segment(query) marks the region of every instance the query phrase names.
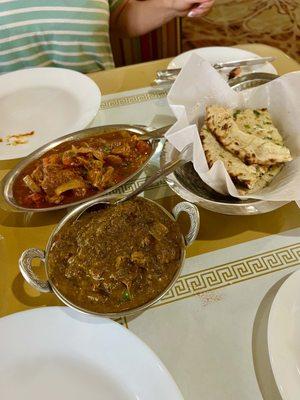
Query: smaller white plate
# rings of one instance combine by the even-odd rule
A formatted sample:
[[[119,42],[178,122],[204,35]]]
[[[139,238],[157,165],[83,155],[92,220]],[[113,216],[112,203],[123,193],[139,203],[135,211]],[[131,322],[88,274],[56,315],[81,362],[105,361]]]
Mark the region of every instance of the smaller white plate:
[[[35,131],[34,135],[26,137],[28,143],[15,145],[8,145],[6,140],[0,142],[0,160],[5,160],[25,157],[33,151],[56,138],[85,128],[89,125],[96,115],[99,109],[101,96],[98,86],[89,78],[83,74],[68,69],[54,68],[34,68],[16,71],[0,76],[0,138],[4,138],[9,135],[20,134]]]
[[[283,400],[293,400],[300,399],[300,269],[287,279],[280,288],[273,302],[269,316],[268,327],[268,343],[270,360],[274,376],[279,390]]]
[[[166,368],[154,353],[139,339],[127,329],[109,319],[81,314],[66,307],[46,307],[38,309],[22,312],[0,319],[0,400],[62,400],[168,400],[184,400],[179,390]]]
[[[230,47],[223,47],[205,47],[191,50],[183,53],[174,58],[169,64],[168,67],[169,69],[176,68],[182,68],[189,59],[192,54],[197,54],[212,64],[246,59],[253,58],[261,58],[256,54],[251,52],[236,48]],[[275,68],[270,63],[266,63],[266,64],[248,67],[243,67],[243,74],[255,72],[263,72],[276,74],[277,72]]]

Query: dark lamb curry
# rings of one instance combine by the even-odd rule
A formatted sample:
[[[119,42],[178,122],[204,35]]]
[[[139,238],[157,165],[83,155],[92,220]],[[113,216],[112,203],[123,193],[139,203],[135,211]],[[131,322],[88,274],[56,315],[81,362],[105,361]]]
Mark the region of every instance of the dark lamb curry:
[[[87,310],[102,313],[114,313],[134,308],[144,304],[155,298],[169,285],[181,264],[182,249],[184,245],[182,235],[176,222],[172,221],[159,206],[141,198],[137,198],[118,205],[84,214],[80,219],[66,224],[57,234],[48,255],[47,261],[49,277],[52,284],[65,298],[77,306]]]
[[[123,181],[132,175],[144,164],[151,154],[152,150],[151,144],[146,141],[139,140],[138,136],[125,131],[116,131],[82,139],[69,141],[59,145],[25,167],[17,178],[13,187],[13,195],[18,205],[29,208],[44,208],[74,202],[101,192]]]

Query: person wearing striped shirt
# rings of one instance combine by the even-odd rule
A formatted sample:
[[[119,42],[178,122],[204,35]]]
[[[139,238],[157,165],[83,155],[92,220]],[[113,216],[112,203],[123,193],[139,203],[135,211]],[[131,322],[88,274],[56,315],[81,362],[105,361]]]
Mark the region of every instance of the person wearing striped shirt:
[[[68,0],[0,0],[0,74],[24,68],[47,66],[69,68],[86,73],[110,68],[114,66],[109,37],[111,29],[122,36],[131,37],[142,35],[158,27],[176,17],[187,16],[193,17],[205,15],[212,6],[215,0]]]

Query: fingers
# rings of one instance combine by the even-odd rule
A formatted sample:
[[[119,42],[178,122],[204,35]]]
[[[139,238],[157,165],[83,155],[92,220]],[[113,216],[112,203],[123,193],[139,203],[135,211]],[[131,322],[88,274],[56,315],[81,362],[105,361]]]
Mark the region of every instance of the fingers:
[[[209,12],[212,7],[214,3],[214,0],[203,0],[201,4],[199,6],[195,7],[188,13],[188,17],[199,17],[203,16]]]

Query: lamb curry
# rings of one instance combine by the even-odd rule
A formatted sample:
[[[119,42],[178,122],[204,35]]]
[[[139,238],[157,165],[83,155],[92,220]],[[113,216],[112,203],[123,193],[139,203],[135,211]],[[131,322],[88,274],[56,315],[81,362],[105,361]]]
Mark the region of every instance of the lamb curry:
[[[97,211],[84,214],[81,218],[65,225],[57,234],[49,252],[47,262],[49,277],[51,282],[64,297],[75,305],[90,311],[105,313],[119,312],[137,307],[146,303],[158,296],[169,284],[180,267],[181,263],[183,240],[179,227],[176,222],[172,221],[159,206],[142,198],[137,198],[126,202]]]

